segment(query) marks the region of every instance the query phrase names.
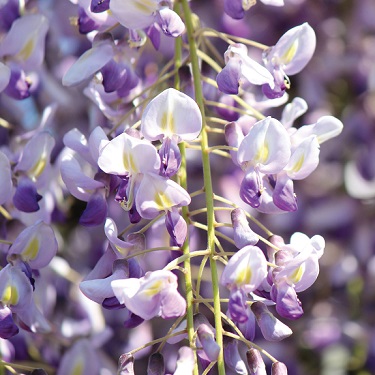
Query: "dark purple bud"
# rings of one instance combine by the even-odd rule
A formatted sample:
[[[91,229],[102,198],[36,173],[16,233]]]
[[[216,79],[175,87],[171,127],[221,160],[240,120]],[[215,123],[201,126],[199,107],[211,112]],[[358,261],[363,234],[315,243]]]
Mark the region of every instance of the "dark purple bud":
[[[232,319],[234,321],[238,323],[245,323],[248,319],[247,307],[246,302],[246,296],[244,292],[240,289],[236,289],[236,290],[231,292],[228,307],[229,312]]]
[[[129,278],[139,278],[144,276],[144,272],[142,268],[140,267],[139,263],[135,257],[128,259],[129,271]]]
[[[277,177],[275,188],[273,194],[273,201],[277,207],[285,211],[292,212],[297,210],[297,201],[293,186],[293,180],[289,178],[286,174],[282,174]]]
[[[263,85],[262,86],[262,91],[265,96],[270,99],[274,99],[279,98],[283,96],[286,90],[286,89],[285,85],[283,88],[275,85],[275,88],[273,89],[268,85],[270,84],[265,84]]]
[[[91,196],[87,204],[86,208],[82,214],[80,218],[79,223],[84,226],[95,226],[103,224],[107,216],[107,204],[106,200],[101,192],[97,192]]]
[[[231,58],[221,72],[217,75],[216,80],[220,91],[227,94],[238,94],[239,82],[241,75],[241,61],[235,58]]]
[[[271,373],[271,375],[287,375],[288,373],[287,368],[285,364],[281,362],[276,362],[272,364]]]
[[[30,84],[27,79],[24,71],[12,65],[11,70],[11,74],[9,82],[7,87],[5,88],[4,93],[10,97],[14,99],[20,100],[28,98],[30,95]]]
[[[95,13],[99,13],[109,10],[109,6],[110,0],[91,0],[91,4],[90,8],[91,12]]]
[[[124,321],[124,327],[127,328],[134,328],[138,326],[145,321],[144,320],[144,319],[126,309],[126,310],[128,314],[125,320]]]
[[[232,18],[235,19],[242,19],[244,16],[245,12],[243,6],[243,0],[224,0],[224,12]]]
[[[160,175],[167,177],[171,177],[177,173],[180,167],[181,163],[181,156],[179,148],[176,142],[169,138],[165,138],[159,150],[159,154],[161,161],[160,171]]]
[[[246,356],[250,372],[248,373],[251,375],[267,375],[266,370],[265,364],[259,351],[260,350],[254,349],[256,348],[251,348],[246,352]]]
[[[240,189],[240,196],[243,201],[248,204],[252,207],[255,208],[259,207],[260,203],[261,203],[262,187],[260,184],[260,177],[256,171],[252,170],[245,175],[242,181]]]
[[[153,353],[149,358],[147,370],[147,375],[165,375],[165,370],[164,359],[161,353]]]
[[[7,307],[4,307],[0,309],[0,337],[3,339],[8,339],[14,336],[19,333],[19,329],[15,323],[14,323],[11,310]]]
[[[176,209],[172,211],[168,211],[165,220],[166,227],[169,234],[171,238],[173,246],[177,246],[182,247],[187,235],[187,226],[186,222]]]
[[[117,91],[118,96],[123,97],[124,97],[128,96],[131,90],[137,86],[139,82],[139,78],[131,67],[130,65],[126,65],[126,72],[125,79],[123,84]]]
[[[15,193],[13,197],[13,203],[15,207],[19,210],[23,212],[37,212],[40,208],[38,203],[43,197],[38,193],[34,183],[30,179],[26,178],[21,178],[18,183]]]
[[[116,297],[114,295],[113,297],[105,298],[102,303],[103,308],[110,310],[116,310],[125,308],[125,305],[120,303]]]
[[[287,326],[279,320],[270,312],[265,304],[261,302],[254,302],[251,307],[254,314],[257,322],[265,339],[269,341],[279,341],[291,335],[293,331]]]
[[[124,64],[118,63],[112,59],[100,70],[103,77],[102,85],[103,84],[105,92],[109,93],[117,90],[125,83],[127,72],[127,68]]]
[[[225,105],[226,106],[225,108],[219,107],[216,108],[217,113],[226,120],[229,121],[237,121],[240,116],[240,114],[229,107],[237,107],[238,105],[236,101],[234,100],[232,96],[228,95],[222,95],[220,98],[219,102]]]
[[[118,369],[117,374],[120,375],[134,375],[134,358],[131,354],[127,353],[125,353],[120,356],[118,364]]]
[[[303,315],[303,311],[301,303],[298,298],[295,289],[286,282],[282,281],[276,285],[274,284],[271,289],[271,296],[272,300],[276,302],[276,310],[280,316],[288,319],[295,320],[299,318]]]
[[[92,19],[87,15],[84,9],[85,8],[79,7],[78,10],[78,22],[79,32],[82,34],[86,34],[94,30],[98,29],[99,25]]]
[[[159,25],[155,23],[152,25],[151,25],[147,31],[147,35],[155,49],[156,50],[158,50],[160,46],[160,35],[161,29]]]

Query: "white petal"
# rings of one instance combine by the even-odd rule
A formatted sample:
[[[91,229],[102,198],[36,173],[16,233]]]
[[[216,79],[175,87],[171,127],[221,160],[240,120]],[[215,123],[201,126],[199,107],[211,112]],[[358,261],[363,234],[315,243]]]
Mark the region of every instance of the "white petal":
[[[79,58],[68,70],[63,77],[62,82],[63,86],[71,86],[76,85],[93,76],[97,72],[106,64],[112,59],[114,53],[111,45],[105,42],[103,42],[90,49],[83,54]]]
[[[161,139],[167,137],[171,138],[176,135],[183,140],[190,141],[197,138],[202,128],[202,117],[197,103],[191,98],[185,94],[172,88],[169,88],[158,95],[148,104],[142,116],[141,125],[141,130],[144,136],[151,141]]]
[[[151,25],[154,21],[155,16],[155,12],[159,9],[159,5],[157,0],[110,0],[110,9],[114,17],[124,26],[131,29],[142,29],[147,27]]]

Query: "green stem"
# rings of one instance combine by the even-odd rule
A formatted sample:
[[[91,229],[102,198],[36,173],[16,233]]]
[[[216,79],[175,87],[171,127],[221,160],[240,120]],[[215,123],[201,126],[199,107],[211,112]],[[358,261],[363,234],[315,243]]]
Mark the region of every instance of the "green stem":
[[[184,268],[185,270],[184,275],[186,294],[186,301],[187,305],[186,310],[186,327],[190,346],[192,346],[194,341],[194,323],[193,319],[194,315],[193,290],[192,282],[191,261],[189,242],[189,232],[182,246],[182,250],[184,259]],[[181,37],[178,37],[175,42],[175,55],[174,57],[176,73],[174,77],[174,86],[178,91],[180,88],[180,79],[178,71],[182,64],[182,41]],[[185,142],[181,142],[179,146],[181,157],[181,164],[178,175],[180,186],[187,190],[187,178],[186,153]],[[181,210],[182,211],[182,215],[187,225],[189,226],[189,210],[188,206],[183,206]],[[195,363],[193,374],[198,375],[198,363],[195,350],[194,349]],[[177,13],[181,13],[180,4],[176,1],[174,9]]]
[[[223,352],[223,331],[221,317],[221,310],[219,288],[219,281],[216,262],[213,258],[215,254],[215,231],[214,204],[210,162],[208,148],[208,137],[205,122],[205,115],[204,100],[202,91],[200,70],[196,44],[194,37],[194,31],[191,10],[189,6],[188,0],[181,0],[185,20],[185,24],[187,32],[194,84],[195,94],[195,99],[200,109],[203,120],[203,126],[201,134],[201,146],[204,182],[206,202],[207,212],[207,248],[210,253],[210,263],[214,304],[214,311],[216,335],[216,339],[217,343],[221,349],[217,361],[218,371],[219,375],[225,375],[225,370]]]

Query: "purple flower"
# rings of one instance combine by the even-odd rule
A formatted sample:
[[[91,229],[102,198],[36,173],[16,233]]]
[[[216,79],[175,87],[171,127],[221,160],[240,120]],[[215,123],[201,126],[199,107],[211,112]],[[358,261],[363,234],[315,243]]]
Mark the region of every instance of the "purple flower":
[[[125,304],[128,309],[145,320],[149,320],[156,316],[160,316],[165,319],[174,318],[183,315],[186,309],[186,300],[177,292],[177,277],[169,271],[159,270],[160,271],[148,272],[143,278],[132,278],[112,281],[111,284],[113,291],[120,303]]]

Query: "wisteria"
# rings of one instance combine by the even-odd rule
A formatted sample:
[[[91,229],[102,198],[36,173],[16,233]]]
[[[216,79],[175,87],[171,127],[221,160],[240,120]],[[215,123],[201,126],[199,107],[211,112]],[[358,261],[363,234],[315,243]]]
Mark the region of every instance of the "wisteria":
[[[65,375],[201,375],[372,374],[375,367],[375,337],[373,321],[375,171],[373,165],[374,149],[375,31],[373,2],[285,0],[0,0],[0,351],[0,374]]]

